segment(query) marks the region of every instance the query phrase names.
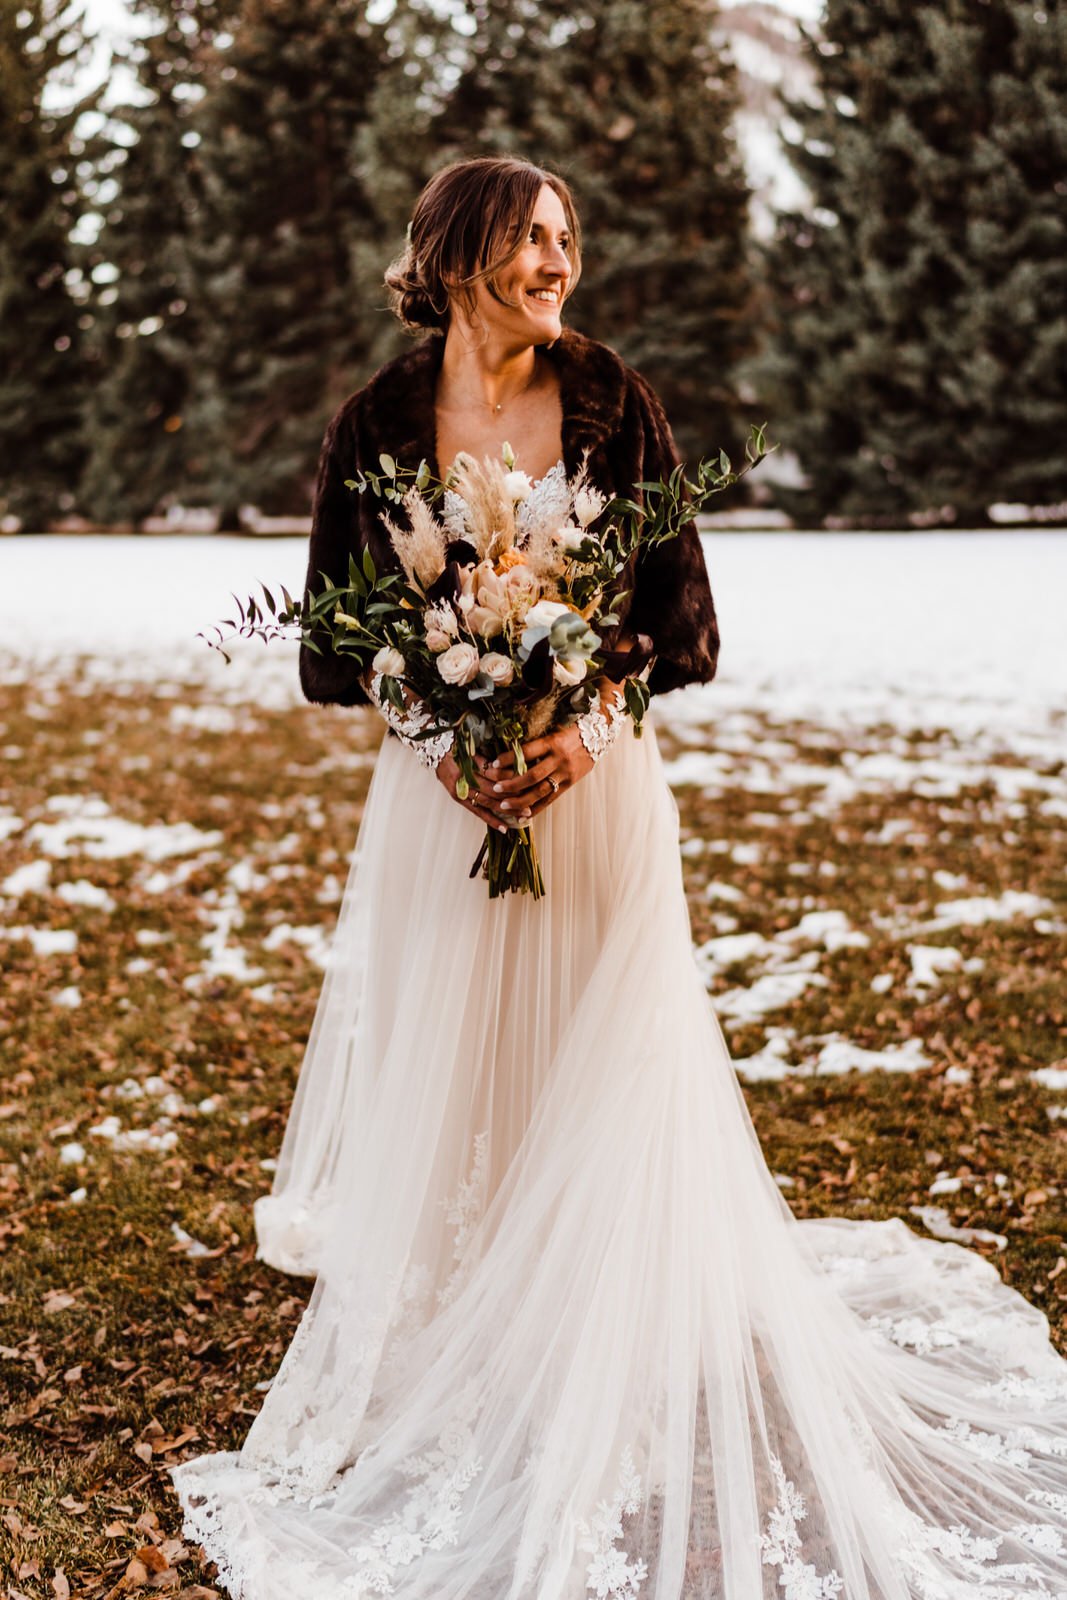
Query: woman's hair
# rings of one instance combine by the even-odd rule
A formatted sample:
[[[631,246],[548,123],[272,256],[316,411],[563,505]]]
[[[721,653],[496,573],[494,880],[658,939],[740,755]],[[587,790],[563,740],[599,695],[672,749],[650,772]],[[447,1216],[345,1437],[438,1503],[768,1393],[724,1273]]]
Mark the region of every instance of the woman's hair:
[[[408,229],[405,249],[384,275],[394,313],[410,329],[446,329],[449,320],[449,296],[457,298],[472,315],[475,307],[475,286],[482,281],[498,303],[508,304],[495,283],[495,276],[512,261],[524,245],[540,189],[547,183],[562,202],[571,241],[572,270],[565,297],[572,293],[581,272],[580,229],[572,193],[563,179],[525,160],[509,157],[479,157],[452,163],[436,174],[419,195]]]

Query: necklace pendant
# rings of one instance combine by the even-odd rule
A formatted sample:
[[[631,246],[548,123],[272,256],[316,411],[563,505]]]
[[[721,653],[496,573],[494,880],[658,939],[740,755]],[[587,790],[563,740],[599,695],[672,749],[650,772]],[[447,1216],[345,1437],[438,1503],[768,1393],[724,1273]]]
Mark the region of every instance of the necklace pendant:
[[[502,403],[497,403],[494,408],[495,412],[498,413],[503,409]]]

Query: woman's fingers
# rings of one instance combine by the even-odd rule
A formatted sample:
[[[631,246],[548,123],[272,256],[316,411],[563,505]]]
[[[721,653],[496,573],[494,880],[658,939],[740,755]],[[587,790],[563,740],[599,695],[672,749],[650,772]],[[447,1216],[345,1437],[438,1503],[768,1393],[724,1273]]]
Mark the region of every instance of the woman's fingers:
[[[553,753],[553,741],[551,736],[543,736],[524,742],[521,746],[525,760],[528,765]],[[515,770],[515,756],[513,750],[508,749],[488,765],[491,776],[494,769],[497,776],[510,776]]]
[[[557,771],[552,774],[555,783],[547,779],[523,794],[521,802],[512,800],[512,804],[522,804],[525,816],[536,815],[555,800],[569,786],[562,774]],[[501,805],[507,805],[506,801]]]
[[[509,830],[509,824],[495,813],[469,800],[459,802],[473,815],[495,830],[505,832]]]
[[[556,763],[554,754],[551,753],[529,765],[524,773],[506,772],[501,776],[495,776],[490,769],[485,775],[488,787],[486,791],[506,798],[520,796],[545,781],[549,773],[553,771]]]

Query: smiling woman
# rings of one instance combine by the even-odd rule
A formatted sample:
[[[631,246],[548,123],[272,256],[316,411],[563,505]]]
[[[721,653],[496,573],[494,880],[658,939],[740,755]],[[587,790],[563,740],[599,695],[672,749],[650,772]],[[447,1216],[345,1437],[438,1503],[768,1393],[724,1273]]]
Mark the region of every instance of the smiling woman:
[[[609,715],[617,686],[598,678],[589,713],[521,742],[522,771],[480,768],[460,790],[454,757],[402,733],[381,746],[272,1193],[255,1207],[260,1254],[280,1269],[317,1274],[313,1296],[240,1451],[205,1453],[172,1469],[189,1535],[204,1545],[237,1600],[733,1600],[1021,1600],[1067,1596],[1067,1366],[1050,1347],[1046,1321],[973,1252],[913,1235],[902,1221],[795,1220],[765,1163],[692,952],[678,845],[679,810],[666,785],[655,731]],[[413,469],[514,444],[520,494],[551,495],[554,476],[579,474],[606,500],[670,475],[678,454],[655,391],[613,351],[559,321],[578,274],[577,223],[565,184],[537,168],[495,158],[444,170],[421,198],[391,284],[404,319],[433,333],[375,375],[332,421],[320,456],[308,588],[370,549],[380,571],[417,527],[385,526],[352,486],[386,456]],[[714,676],[719,637],[701,545],[692,524],[632,562],[618,625],[648,640],[648,695]],[[488,896],[466,869],[488,821],[503,829],[532,814],[550,893]],[[356,661],[305,649],[301,680],[310,699],[352,705],[369,696]],[[459,584],[433,596],[442,646],[476,660],[474,596]],[[453,565],[473,575],[459,511],[448,504]],[[566,505],[543,523],[551,540],[568,537]],[[461,463],[452,497],[476,492],[470,463]]]
[[[430,182],[415,207],[406,250],[385,276],[398,315],[411,329],[430,327],[445,333],[445,348],[436,390],[436,454],[443,471],[460,451],[498,457],[506,440],[516,440],[519,464],[532,476],[541,477],[560,459],[562,418],[558,375],[543,351],[562,334],[561,312],[580,277],[580,229],[571,193],[562,179],[522,161],[484,158],[447,167]]]
[[[479,306],[478,286],[502,306],[513,305],[501,276],[510,268],[521,286],[523,273],[529,274],[532,291],[540,263],[538,249],[552,239],[563,248],[566,274],[541,283],[557,312],[554,335],[560,334],[559,307],[577,285],[580,273],[580,227],[571,191],[560,177],[518,160],[485,158],[446,167],[433,178],[419,198],[410,224],[406,249],[385,274],[397,314],[411,329],[445,329],[457,303],[473,318]]]

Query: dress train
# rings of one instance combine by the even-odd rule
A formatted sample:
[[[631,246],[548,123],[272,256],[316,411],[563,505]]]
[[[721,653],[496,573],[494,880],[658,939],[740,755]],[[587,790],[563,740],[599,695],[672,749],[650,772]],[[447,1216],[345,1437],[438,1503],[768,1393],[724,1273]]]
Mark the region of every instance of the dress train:
[[[408,1600],[831,1600],[1067,1600],[1067,1365],[1049,1345],[1047,1321],[971,1250],[916,1237],[902,1222],[796,1221],[766,1167],[693,954],[678,851],[678,819],[650,719],[640,740],[628,729],[592,772],[535,822],[549,894],[493,901],[466,875],[483,830],[395,738],[383,741],[272,1194],[256,1204],[261,1254],[283,1270],[318,1273],[310,1303],[241,1451],[203,1455],[172,1470],[190,1536],[203,1543],[236,1600],[339,1600],[386,1593]]]

